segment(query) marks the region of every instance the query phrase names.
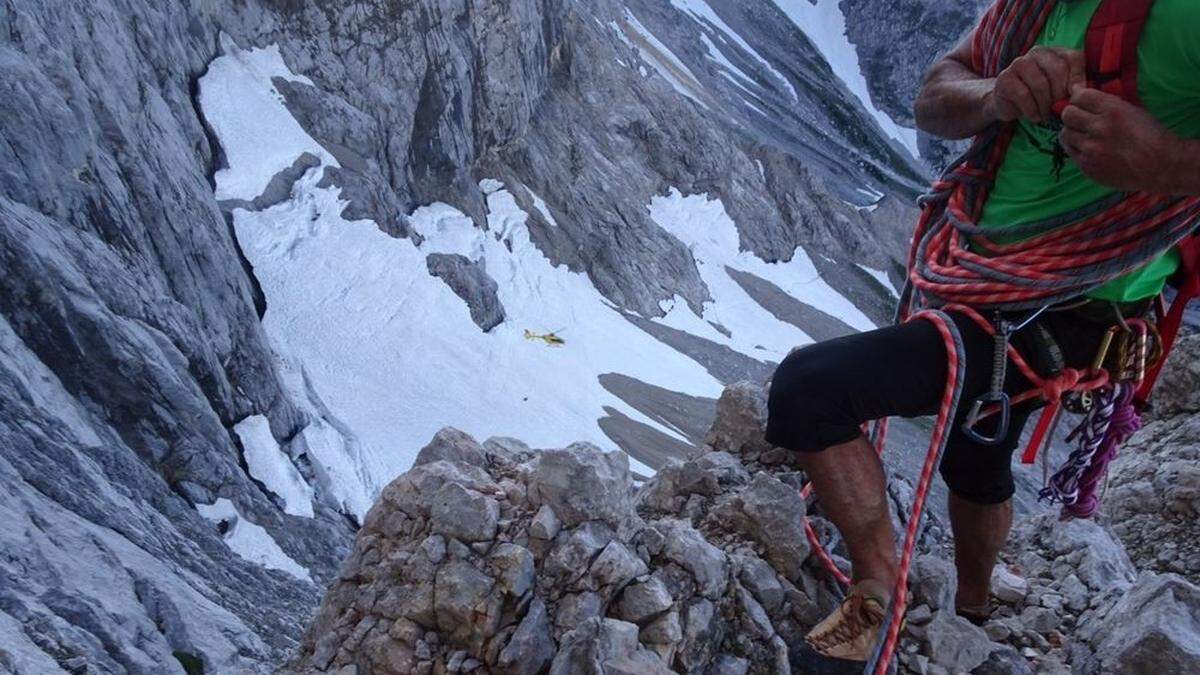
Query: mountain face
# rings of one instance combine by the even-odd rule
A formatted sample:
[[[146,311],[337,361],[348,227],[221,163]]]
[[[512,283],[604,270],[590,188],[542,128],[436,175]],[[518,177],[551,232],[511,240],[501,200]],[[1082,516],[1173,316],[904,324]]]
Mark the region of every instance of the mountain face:
[[[724,383],[769,375],[771,365],[796,345],[887,322],[925,167],[897,106],[910,95],[916,75],[893,76],[857,29],[854,3],[793,1],[609,0],[232,1],[192,2],[10,0],[0,4],[0,504],[7,518],[0,539],[0,664],[16,672],[208,672],[268,669],[288,655],[380,488],[412,464],[414,449],[446,423],[480,434],[518,434],[539,448],[581,439],[631,452],[641,475],[700,445]]]

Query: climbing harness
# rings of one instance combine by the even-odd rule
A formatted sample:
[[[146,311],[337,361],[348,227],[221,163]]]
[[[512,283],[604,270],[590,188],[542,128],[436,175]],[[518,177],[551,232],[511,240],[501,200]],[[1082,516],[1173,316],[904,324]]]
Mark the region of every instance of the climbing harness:
[[[999,414],[1001,428],[1012,406],[1039,399],[1047,404],[1021,460],[1032,465],[1065,406],[1087,411],[1088,417],[1074,434],[1082,443],[1067,465],[1049,480],[1047,497],[1063,502],[1068,515],[1094,513],[1094,493],[1117,446],[1138,428],[1137,409],[1145,405],[1162,364],[1177,335],[1186,304],[1200,293],[1200,244],[1192,234],[1200,218],[1200,198],[1136,193],[1116,194],[1060,216],[1024,225],[983,229],[977,224],[1017,124],[995,124],[976,137],[968,151],[948,168],[919,202],[922,209],[908,260],[909,278],[901,298],[897,320],[930,320],[943,339],[948,359],[947,379],[906,528],[895,586],[878,645],[864,672],[882,675],[888,670],[896,649],[906,605],[907,578],[924,517],[924,506],[962,396],[964,372],[962,337],[948,313],[963,315],[996,337],[995,373],[989,392],[972,404],[965,432],[984,442],[1000,437],[979,435],[976,425],[982,418]],[[1135,318],[1124,322],[1138,332],[1121,363],[1113,372],[1105,368],[1104,359],[1087,370],[1063,367],[1044,377],[1009,343],[1013,328],[1002,317],[1015,312],[1041,312],[1075,302],[1086,293],[1153,260],[1174,247],[1180,251],[1185,279],[1171,308],[1156,306],[1158,347],[1151,347],[1151,324]],[[1090,85],[1137,104],[1137,46],[1154,0],[1101,0],[1085,36],[1085,55]],[[983,19],[972,43],[974,71],[992,78],[1032,47],[1059,0],[998,0]],[[1011,398],[1002,392],[1006,363],[1012,363],[1034,387]],[[817,557],[841,583],[850,582],[824,548],[810,523],[805,529]],[[876,421],[871,434],[877,453],[885,449],[887,419]],[[990,321],[980,312],[990,312],[1001,318]],[[1055,110],[1060,114],[1068,103],[1060,101]],[[810,496],[810,484],[801,493]]]

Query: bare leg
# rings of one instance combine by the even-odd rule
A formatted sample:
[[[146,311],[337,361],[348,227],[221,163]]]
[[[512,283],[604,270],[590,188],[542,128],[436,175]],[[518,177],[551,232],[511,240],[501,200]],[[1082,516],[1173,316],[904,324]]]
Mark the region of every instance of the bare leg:
[[[989,602],[990,582],[993,569],[1011,528],[1013,511],[1011,500],[1001,503],[988,505],[972,503],[951,493],[949,500],[949,509],[951,525],[954,536],[957,574],[957,593],[956,604],[960,607],[982,607]]]
[[[823,509],[844,537],[852,564],[854,580],[874,579],[890,587],[894,583],[898,565],[894,532],[890,520],[886,494],[886,479],[880,460],[867,440],[862,437],[848,443],[832,447],[821,453],[803,453],[800,461],[810,480]]]

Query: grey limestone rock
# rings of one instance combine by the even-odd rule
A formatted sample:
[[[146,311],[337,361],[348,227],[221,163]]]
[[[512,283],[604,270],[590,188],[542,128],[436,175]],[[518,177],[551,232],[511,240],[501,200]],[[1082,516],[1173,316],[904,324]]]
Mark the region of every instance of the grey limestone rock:
[[[544,503],[538,510],[532,521],[530,528],[530,536],[543,540],[551,540],[555,538],[561,527],[561,523],[551,507]]]
[[[684,569],[688,570],[695,579],[703,596],[713,599],[723,595],[728,585],[728,561],[722,550],[705,540],[703,536],[688,523],[680,520],[664,520],[654,523],[653,527],[664,535],[665,543],[663,551],[664,557]]]
[[[636,673],[654,674],[671,672],[657,656],[640,646],[638,642],[638,629],[635,625],[612,619],[604,619],[596,617],[584,622],[566,635],[549,671],[551,675],[632,675]]]
[[[1028,580],[1014,573],[1003,565],[997,565],[993,573],[991,581],[991,591],[1000,601],[1008,603],[1016,603],[1025,599],[1029,592],[1029,584]],[[1074,578],[1078,583],[1078,577]]]
[[[489,331],[505,320],[505,311],[497,295],[498,285],[487,273],[484,264],[480,261],[473,261],[460,254],[448,254],[434,253],[427,256],[426,261],[430,274],[441,279],[466,303],[473,321],[485,332]]]
[[[525,595],[533,586],[535,579],[535,561],[531,552],[523,547],[510,543],[500,543],[490,553],[487,559],[488,563],[495,571],[495,575],[502,589],[513,597],[519,598]]]
[[[603,520],[614,526],[618,525],[630,516],[631,510],[627,496],[631,488],[628,457],[622,453],[606,453],[589,444],[579,443],[562,450],[548,450],[541,453],[533,460],[529,483],[529,499],[536,505],[548,505],[565,526],[572,527],[588,520]]]
[[[735,500],[741,517],[736,519],[748,536],[766,549],[768,559],[787,579],[796,580],[801,576],[801,567],[810,554],[810,545],[805,533],[803,525],[806,509],[804,501],[797,490],[765,472],[758,472],[748,486],[738,494]]]
[[[953,609],[956,586],[956,574],[953,564],[942,555],[935,553],[919,555],[913,562],[910,574],[910,586],[912,590],[914,601],[922,602],[934,610]]]
[[[600,585],[612,587],[618,589],[623,587],[635,578],[645,575],[648,571],[647,565],[626,546],[618,541],[611,541],[596,557],[589,570],[589,576],[597,581]]]
[[[1180,338],[1155,390],[1147,427],[1122,448],[1120,455],[1111,467],[1112,487],[1102,504],[1102,510],[1111,520],[1115,532],[1127,549],[1131,558],[1140,568],[1183,575],[1194,582],[1200,581],[1200,527],[1196,516],[1200,510],[1200,401],[1196,396],[1197,364],[1200,360],[1200,336],[1188,335]]]
[[[1106,672],[1119,673],[1139,673],[1196,672],[1200,667],[1200,588],[1176,575],[1163,575],[1144,573],[1111,611],[1100,631],[1096,652]]]
[[[441,460],[453,462],[460,462],[479,467],[485,466],[486,458],[484,449],[474,438],[456,429],[446,428],[439,431],[429,443],[419,451],[414,462],[414,466]]]
[[[969,672],[984,663],[992,652],[1000,646],[990,641],[983,630],[953,612],[953,608],[936,611],[932,620],[926,628],[926,633],[930,648],[929,656],[932,662],[945,668],[952,672]]]
[[[446,482],[433,496],[430,511],[430,524],[434,532],[469,543],[489,541],[495,537],[499,516],[499,506],[495,499],[469,490],[457,483]]]
[[[666,585],[656,577],[652,576],[646,581],[633,584],[625,588],[620,597],[617,608],[619,618],[631,622],[640,624],[646,620],[664,612],[673,605],[673,599]]]
[[[496,665],[498,670],[509,675],[537,675],[549,664],[555,653],[555,648],[544,602],[539,598],[534,598],[527,612],[500,653]]]
[[[771,449],[764,439],[767,418],[766,393],[761,383],[739,382],[725,389],[718,400],[716,417],[705,440],[706,444],[718,451],[724,451],[737,456],[754,455]]]

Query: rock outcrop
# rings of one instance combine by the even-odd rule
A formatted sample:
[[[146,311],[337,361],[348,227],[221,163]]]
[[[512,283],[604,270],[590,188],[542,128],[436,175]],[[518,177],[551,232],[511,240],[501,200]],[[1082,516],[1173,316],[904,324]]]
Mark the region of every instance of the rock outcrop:
[[[508,439],[479,443],[452,429],[441,432],[414,468],[387,487],[365,521],[351,555],[334,582],[287,673],[790,673],[789,649],[838,602],[837,592],[811,554],[802,519],[811,516],[818,532],[832,534],[817,510],[798,496],[803,476],[761,442],[764,391],[755,384],[731,386],[721,399],[705,455],[669,465],[639,487],[633,485],[624,454],[607,454],[587,444],[536,452]],[[953,612],[954,574],[940,525],[931,522],[911,575],[912,603],[899,657],[902,673],[1189,672],[1200,665],[1200,589],[1176,575],[1138,574],[1118,539],[1102,524],[1040,515],[1020,523],[993,584],[999,605],[991,620],[978,627]],[[845,550],[825,536],[836,560]]]
[[[1164,370],[1155,392],[1147,426],[1125,446],[1112,466],[1109,491],[1103,503],[1104,511],[1140,569],[1179,573],[1195,582],[1200,582],[1200,334],[1181,338]]]
[[[833,597],[807,566],[810,546],[801,526],[807,508],[797,492],[799,475],[784,466],[769,472],[739,459],[741,441],[726,438],[724,448],[667,468],[635,490],[626,457],[584,444],[540,452],[492,440],[479,445],[456,431],[442,431],[414,468],[388,486],[367,517],[353,551],[334,584],[290,670],[297,672],[337,672],[349,666],[373,673],[473,672],[556,673],[748,672],[777,672],[787,664],[787,647],[833,604]],[[748,385],[722,404],[718,422],[731,430],[740,423],[758,431],[761,418],[745,420]],[[761,387],[748,408],[761,411]]]

